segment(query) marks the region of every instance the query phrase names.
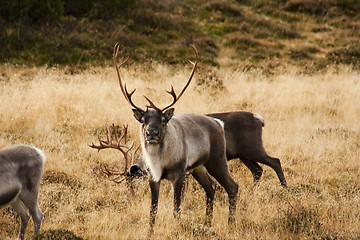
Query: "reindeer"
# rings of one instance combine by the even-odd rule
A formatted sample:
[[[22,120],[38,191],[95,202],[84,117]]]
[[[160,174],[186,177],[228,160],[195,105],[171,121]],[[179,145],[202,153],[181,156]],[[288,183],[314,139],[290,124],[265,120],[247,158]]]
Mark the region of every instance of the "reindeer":
[[[199,183],[204,188],[206,195],[206,217],[205,224],[211,226],[215,188],[215,183],[210,176],[212,176],[223,186],[227,193],[229,198],[229,214],[228,223],[233,225],[235,217],[238,186],[231,176],[227,164],[225,148],[225,136],[222,122],[210,117],[198,114],[184,114],[174,115],[174,108],[171,108],[181,97],[190,83],[194,74],[197,64],[198,58],[198,54],[194,45],[189,45],[192,47],[196,57],[195,62],[190,62],[193,66],[189,79],[179,95],[176,95],[173,86],[168,92],[173,98],[173,102],[164,108],[157,108],[149,98],[145,97],[149,104],[145,110],[136,106],[131,99],[136,89],[129,93],[126,86],[123,86],[119,71],[120,67],[129,59],[127,58],[119,66],[117,62],[117,57],[119,49],[119,44],[115,44],[114,49],[113,59],[116,70],[121,91],[128,103],[132,106],[135,119],[141,123],[140,134],[141,147],[145,165],[148,170],[149,176],[149,183],[151,192],[150,229],[150,235],[154,230],[155,218],[157,213],[160,184],[162,179],[167,179],[171,181],[174,193],[174,217],[179,220],[180,218],[180,206],[182,186],[184,179],[185,173],[189,172]]]
[[[282,170],[280,160],[269,156],[264,149],[262,141],[262,128],[264,125],[264,119],[259,114],[242,111],[236,111],[234,112],[219,113],[207,114],[207,115],[221,120],[224,122],[224,126],[226,141],[226,155],[228,160],[239,158],[251,171],[254,179],[255,184],[259,181],[263,171],[262,167],[257,162],[270,166],[276,173],[283,187],[287,187],[287,183]]]
[[[44,152],[34,147],[23,145],[14,145],[16,146],[7,147],[0,150],[0,209],[9,205],[20,215],[21,223],[18,239],[24,239],[24,237],[28,222],[31,216],[34,222],[34,236],[39,233],[43,215],[38,204],[38,195],[45,159]]]

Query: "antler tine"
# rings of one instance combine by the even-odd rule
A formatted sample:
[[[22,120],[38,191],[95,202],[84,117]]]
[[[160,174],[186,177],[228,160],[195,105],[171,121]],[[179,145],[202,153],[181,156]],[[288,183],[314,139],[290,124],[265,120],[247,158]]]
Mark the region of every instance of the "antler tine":
[[[113,60],[117,73],[119,83],[121,91],[123,94],[125,98],[131,106],[140,111],[144,112],[145,111],[135,105],[132,101],[131,98],[133,94],[136,90],[136,88],[130,93],[128,92],[126,88],[126,84],[123,86],[120,74],[119,69],[122,65],[126,63],[129,58],[128,56],[118,67],[117,58],[119,51],[120,45],[121,44],[117,43],[114,45],[113,54]]]
[[[166,92],[173,96],[173,102],[169,105],[162,109],[161,111],[163,111],[169,108],[175,104],[180,98],[183,94],[189,85],[192,79],[195,72],[196,66],[197,68],[198,58],[198,53],[196,48],[194,44],[190,44],[190,47],[192,47],[196,57],[195,60],[195,62],[189,61],[193,66],[193,68],[188,81],[178,96],[176,94],[174,90],[173,86],[171,86],[171,90]]]
[[[171,90],[169,91],[165,91],[168,93],[173,97],[173,101],[176,102],[178,98],[176,95],[175,91],[172,85],[171,86]],[[166,109],[169,107],[165,108]]]
[[[154,105],[154,104],[148,97],[144,96],[144,98],[148,101],[150,105],[147,105],[147,108],[152,108],[157,110],[162,111],[161,109]]]
[[[110,127],[109,126],[105,127],[107,128],[107,142],[104,144],[108,143],[106,144],[111,144],[112,142],[112,135],[110,129]],[[113,124],[113,128],[115,137],[116,139],[116,135],[114,126]]]
[[[125,160],[124,167],[123,171],[118,170],[114,171],[115,170],[109,170],[107,166],[105,164],[101,164],[100,166],[104,173],[105,173],[109,176],[117,175],[121,176],[125,176],[127,174],[128,164],[129,159],[128,158],[128,152],[133,149],[134,144],[133,143],[130,147],[127,143],[127,126],[123,125],[123,133],[119,140],[116,134],[116,129],[114,124],[112,124],[112,131],[111,131],[110,127],[107,126],[107,140],[102,140],[98,134],[99,145],[96,145],[93,143],[89,146],[98,150],[99,151],[106,148],[111,148],[119,150],[122,154]],[[120,143],[124,138],[124,144]],[[113,135],[112,137],[112,132],[113,132],[114,137]]]
[[[120,138],[120,139],[119,141],[116,133],[116,129],[114,124],[112,124],[113,133],[115,140],[116,143],[120,143],[121,140],[123,136]],[[108,131],[109,132],[110,132],[109,128]]]
[[[108,177],[113,181],[116,183],[120,183],[126,178],[120,171],[116,171],[109,169],[107,165],[103,164],[100,164],[101,171]],[[119,180],[117,179],[122,178]]]

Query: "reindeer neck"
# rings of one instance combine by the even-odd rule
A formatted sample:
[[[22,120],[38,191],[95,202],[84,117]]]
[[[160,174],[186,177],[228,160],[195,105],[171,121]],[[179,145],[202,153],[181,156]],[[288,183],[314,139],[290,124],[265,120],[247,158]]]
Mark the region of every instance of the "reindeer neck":
[[[182,148],[182,144],[179,143],[179,139],[174,132],[175,130],[174,126],[169,123],[167,127],[167,131],[159,144],[152,144],[146,143],[143,137],[141,137],[141,144],[145,162],[149,170],[154,181],[158,181],[160,180],[165,166],[169,166],[175,164],[180,157],[181,154],[183,154]]]

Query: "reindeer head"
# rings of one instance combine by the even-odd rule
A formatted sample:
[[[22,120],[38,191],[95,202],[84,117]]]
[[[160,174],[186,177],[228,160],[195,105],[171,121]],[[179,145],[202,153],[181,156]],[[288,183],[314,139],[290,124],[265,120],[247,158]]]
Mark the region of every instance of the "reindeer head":
[[[193,49],[196,56],[195,62],[188,61],[193,65],[193,68],[188,81],[178,96],[176,94],[172,85],[171,87],[171,91],[165,91],[173,97],[173,102],[167,106],[161,109],[155,106],[154,104],[148,97],[144,96],[149,103],[146,107],[146,111],[136,106],[131,99],[132,96],[136,90],[135,89],[129,93],[125,85],[122,84],[122,81],[120,76],[119,69],[128,59],[128,58],[123,61],[119,66],[117,63],[117,57],[119,50],[119,44],[117,43],[114,47],[113,58],[114,64],[117,72],[120,88],[125,98],[128,102],[133,108],[134,117],[142,124],[142,133],[145,140],[147,144],[157,144],[161,142],[166,131],[165,130],[167,124],[171,119],[174,113],[174,108],[171,108],[179,99],[185,91],[189,85],[191,81],[195,71],[197,65],[198,55],[197,51],[194,45],[190,45]]]
[[[137,110],[138,109],[133,109],[134,115],[134,116],[142,125],[142,133],[147,144],[156,144],[160,142],[163,138],[164,134],[166,125],[169,122],[173,115],[175,109],[173,108],[168,109],[164,112],[162,112],[156,109],[150,108],[145,112],[143,113]]]

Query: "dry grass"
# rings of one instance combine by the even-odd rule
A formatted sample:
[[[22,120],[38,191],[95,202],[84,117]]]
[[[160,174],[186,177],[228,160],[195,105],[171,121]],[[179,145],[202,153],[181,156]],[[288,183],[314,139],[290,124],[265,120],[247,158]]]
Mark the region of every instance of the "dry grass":
[[[360,235],[360,157],[360,74],[345,68],[336,69],[330,68],[327,72],[310,76],[298,75],[295,70],[287,70],[270,77],[253,72],[244,73],[232,70],[212,70],[213,77],[209,77],[203,72],[198,72],[196,78],[206,78],[210,84],[197,85],[195,80],[180,102],[176,106],[176,113],[192,112],[203,113],[237,110],[245,110],[260,113],[266,121],[263,136],[265,148],[269,154],[280,158],[289,185],[288,189],[282,189],[274,171],[265,166],[263,178],[258,186],[253,188],[251,172],[236,160],[229,163],[232,173],[240,188],[236,229],[227,229],[228,206],[226,194],[221,190],[217,191],[214,209],[213,229],[207,229],[203,226],[205,211],[205,195],[197,183],[190,177],[182,205],[182,219],[179,225],[172,216],[172,191],[169,183],[164,181],[160,192],[159,208],[155,230],[155,239],[358,239]],[[41,232],[48,234],[67,230],[78,236],[89,239],[145,239],[147,234],[150,203],[150,194],[145,180],[136,181],[136,198],[128,196],[125,184],[117,185],[93,173],[99,161],[112,162],[117,161],[118,153],[110,151],[98,153],[87,145],[96,140],[95,132],[106,124],[129,124],[129,133],[133,141],[137,142],[139,125],[133,117],[130,108],[121,95],[113,68],[94,68],[79,74],[72,75],[63,69],[49,68],[18,68],[6,65],[1,67],[0,140],[0,147],[18,143],[31,144],[43,149],[48,156],[40,196],[40,205],[45,214]],[[138,87],[134,100],[144,105],[143,94],[148,95],[160,105],[164,105],[172,99],[163,93],[172,83],[179,92],[191,69],[179,70],[162,65],[152,65],[149,70],[131,67],[121,73],[129,88]],[[0,212],[0,239],[16,238],[18,226],[18,218],[9,208]],[[27,232],[27,240],[32,236],[32,221]],[[215,87],[210,80],[217,80],[222,87]]]

